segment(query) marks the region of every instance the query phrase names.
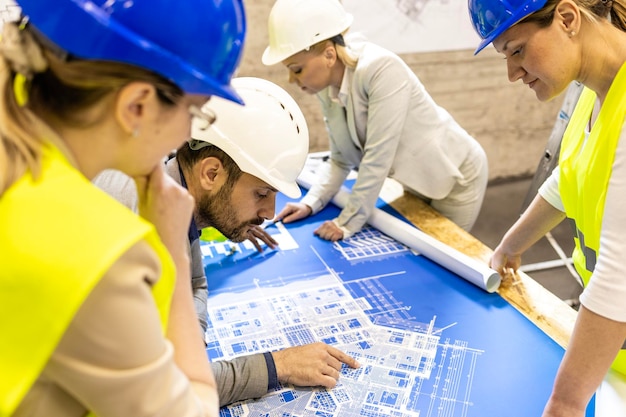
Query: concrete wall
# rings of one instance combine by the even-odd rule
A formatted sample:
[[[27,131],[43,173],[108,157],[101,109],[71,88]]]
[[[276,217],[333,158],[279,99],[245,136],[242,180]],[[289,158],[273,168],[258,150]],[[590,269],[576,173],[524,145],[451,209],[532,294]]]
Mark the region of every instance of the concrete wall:
[[[530,176],[534,173],[541,158],[562,101],[562,96],[548,103],[541,103],[536,98],[534,92],[520,82],[510,83],[507,78],[506,65],[501,55],[496,54],[492,47],[488,47],[477,56],[473,56],[473,50],[401,55],[418,76],[436,102],[448,110],[459,123],[482,144],[487,154],[490,166],[490,181]],[[328,149],[328,142],[317,99],[302,92],[287,82],[287,71],[281,64],[266,68],[261,62],[261,55],[267,44],[267,18],[274,0],[247,0],[246,7],[248,22],[248,32],[243,60],[239,72],[239,76],[256,76],[269,79],[289,91],[300,105],[307,120],[311,134],[310,150],[314,152]]]

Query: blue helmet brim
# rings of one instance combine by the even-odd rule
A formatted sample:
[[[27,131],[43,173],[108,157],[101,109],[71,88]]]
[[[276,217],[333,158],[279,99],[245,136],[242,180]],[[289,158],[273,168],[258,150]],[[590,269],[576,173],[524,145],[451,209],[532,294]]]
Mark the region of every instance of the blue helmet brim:
[[[219,54],[213,54],[213,75],[189,61],[189,57],[183,57],[143,36],[117,20],[114,15],[109,15],[91,1],[81,0],[68,0],[54,3],[55,12],[52,13],[36,4],[39,0],[19,0],[20,6],[36,29],[53,43],[72,55],[82,59],[121,62],[147,69],[159,74],[175,84],[188,94],[215,95],[242,104],[243,100],[230,85],[230,76],[239,63],[243,46],[245,30],[245,18],[242,14],[239,19],[228,23],[237,26],[231,30],[235,35],[226,42]],[[72,22],[72,30],[59,30],[59,27],[67,27],[68,22]],[[211,55],[211,51],[206,51],[207,55]],[[203,54],[200,48],[198,55]]]
[[[527,17],[531,14],[539,10],[546,4],[547,0],[529,0],[519,8],[513,11],[507,11],[509,17],[501,21],[493,22],[493,18],[488,24],[494,27],[490,30],[486,30],[486,24],[489,20],[484,16],[490,13],[493,17],[503,15],[502,11],[497,14],[486,8],[482,9],[478,13],[473,6],[472,0],[469,0],[469,7],[470,17],[476,31],[482,40],[474,52],[474,56],[477,54],[498,37],[507,30]],[[502,0],[496,0],[497,5],[502,7]],[[483,32],[489,32],[486,34]]]

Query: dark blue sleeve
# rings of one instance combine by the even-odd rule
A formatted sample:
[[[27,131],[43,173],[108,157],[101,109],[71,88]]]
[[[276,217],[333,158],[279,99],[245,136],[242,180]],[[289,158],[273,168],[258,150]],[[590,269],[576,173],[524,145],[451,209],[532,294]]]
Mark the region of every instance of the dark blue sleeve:
[[[266,362],[268,373],[268,391],[278,388],[279,384],[278,378],[274,361],[272,356],[270,352],[266,352],[262,355],[264,355]]]

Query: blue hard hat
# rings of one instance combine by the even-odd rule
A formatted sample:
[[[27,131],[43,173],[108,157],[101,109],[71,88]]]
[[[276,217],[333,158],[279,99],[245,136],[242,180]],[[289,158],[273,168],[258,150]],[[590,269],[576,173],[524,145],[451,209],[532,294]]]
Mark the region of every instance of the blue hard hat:
[[[477,54],[501,34],[515,24],[536,11],[542,8],[548,0],[468,0],[468,7],[471,20],[474,27],[479,36],[483,39],[473,54]]]
[[[150,70],[161,75],[181,88],[187,94],[215,95],[240,103],[244,103],[229,83],[238,66],[242,55],[246,28],[245,14],[242,0],[30,0],[17,0],[23,13],[38,31],[59,47],[77,58],[123,62]]]

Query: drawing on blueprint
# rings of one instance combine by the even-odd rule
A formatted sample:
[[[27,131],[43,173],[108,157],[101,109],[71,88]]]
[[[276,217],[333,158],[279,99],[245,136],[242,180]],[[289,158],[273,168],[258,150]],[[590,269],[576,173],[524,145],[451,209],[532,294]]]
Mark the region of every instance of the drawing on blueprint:
[[[248,242],[201,242],[209,292],[209,330],[206,335],[209,356],[214,360],[279,349],[297,344],[321,341],[331,344],[357,358],[362,365],[359,370],[344,369],[337,388],[330,390],[285,386],[269,393],[259,400],[234,404],[221,410],[222,416],[306,417],[363,416],[477,417],[503,415],[518,417],[541,414],[552,389],[552,382],[564,353],[563,349],[496,293],[488,293],[424,256],[414,252],[375,228],[367,227],[351,238],[336,242],[324,241],[313,233],[323,222],[339,216],[340,208],[330,204],[317,214],[290,224],[267,224],[266,229],[279,243],[279,249],[259,252]],[[279,194],[275,205],[280,208],[290,200]],[[397,216],[381,199],[376,206]],[[353,182],[347,180],[344,186],[349,189]]]
[[[471,348],[467,341],[453,340],[444,337],[445,330],[455,323],[438,328],[435,316],[427,323],[419,323],[412,314],[409,307],[398,301],[380,280],[380,276],[367,276],[345,283],[314,248],[304,248],[315,253],[321,267],[304,279],[284,276],[263,280],[252,277],[247,287],[240,286],[209,296],[209,329],[206,335],[207,349],[212,359],[230,359],[240,355],[262,352],[319,341],[333,345],[356,358],[362,364],[359,369],[344,368],[337,387],[331,390],[284,386],[259,400],[232,405],[221,410],[221,416],[429,416],[466,416],[472,406],[471,391],[476,365],[483,351]],[[349,262],[363,263],[375,258],[395,256],[409,252],[407,248],[372,228],[367,228],[349,239],[332,244],[333,250]],[[205,259],[232,257],[232,242],[202,242]],[[272,236],[280,242],[281,251],[296,249],[298,245],[284,225],[278,224]],[[255,247],[241,243],[236,245],[237,255],[246,260],[246,252],[255,252]]]
[[[332,243],[336,249],[340,251],[347,261],[352,261],[365,260],[371,257],[376,256],[391,255],[405,252],[409,250],[406,246],[385,235],[377,230],[369,227],[365,227],[353,237]]]

